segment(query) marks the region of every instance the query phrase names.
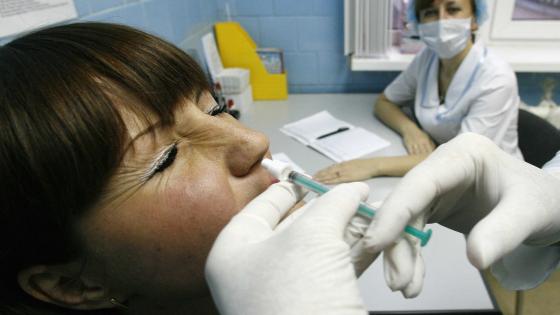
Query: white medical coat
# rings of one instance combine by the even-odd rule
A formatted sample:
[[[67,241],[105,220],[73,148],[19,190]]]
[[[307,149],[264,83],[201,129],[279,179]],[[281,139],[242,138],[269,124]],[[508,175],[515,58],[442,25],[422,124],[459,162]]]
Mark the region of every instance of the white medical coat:
[[[445,143],[461,133],[466,132],[473,132],[486,136],[492,140],[505,151],[521,159],[523,157],[518,147],[517,120],[520,101],[519,97],[516,77],[511,67],[500,58],[493,53],[479,41],[475,43],[459,67],[450,83],[444,103],[440,104],[438,89],[439,60],[436,54],[430,49],[425,49],[417,55],[407,69],[403,72],[385,89],[384,93],[388,100],[400,106],[410,106],[412,102],[415,115],[421,127],[439,144]]]
[[[558,267],[560,263],[560,246],[531,246],[522,244],[514,250],[493,264],[491,269],[493,274],[503,287],[512,290],[524,290],[531,289],[539,285],[547,279]],[[560,152],[558,152],[554,158],[543,166],[543,170],[560,179]]]

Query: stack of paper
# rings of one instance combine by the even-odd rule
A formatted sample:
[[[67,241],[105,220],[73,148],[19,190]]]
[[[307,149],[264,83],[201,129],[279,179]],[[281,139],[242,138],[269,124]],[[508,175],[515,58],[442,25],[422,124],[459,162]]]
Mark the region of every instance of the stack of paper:
[[[368,131],[344,121],[335,118],[327,111],[323,111],[314,115],[283,126],[280,130],[284,133],[309,146],[337,162],[345,161],[357,158],[386,147],[391,143]]]

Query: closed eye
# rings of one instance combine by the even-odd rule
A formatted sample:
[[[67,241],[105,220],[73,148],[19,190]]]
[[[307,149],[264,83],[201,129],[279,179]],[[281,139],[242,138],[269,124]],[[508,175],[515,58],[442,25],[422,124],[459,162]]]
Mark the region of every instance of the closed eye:
[[[154,174],[163,171],[173,163],[176,157],[178,150],[177,144],[175,143],[170,149],[166,151],[162,157],[157,163],[155,168],[153,172]]]
[[[213,107],[212,107],[208,113],[208,114],[212,116],[216,116],[222,113],[227,112],[227,108],[228,109],[225,103],[225,102],[222,104],[217,104]]]
[[[169,147],[163,152],[146,173],[142,177],[142,181],[146,181],[153,177],[156,174],[162,172],[167,168],[172,165],[177,155],[178,151],[177,143],[175,143]]]

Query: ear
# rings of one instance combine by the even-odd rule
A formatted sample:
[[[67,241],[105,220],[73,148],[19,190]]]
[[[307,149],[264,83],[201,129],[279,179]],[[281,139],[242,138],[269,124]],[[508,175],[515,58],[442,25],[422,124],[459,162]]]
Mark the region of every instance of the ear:
[[[65,275],[64,270],[61,270],[60,266],[55,266],[36,265],[23,270],[18,273],[18,282],[20,286],[26,293],[39,300],[67,308],[81,310],[90,310],[115,307],[110,302],[107,290],[103,287],[85,280],[78,276]]]

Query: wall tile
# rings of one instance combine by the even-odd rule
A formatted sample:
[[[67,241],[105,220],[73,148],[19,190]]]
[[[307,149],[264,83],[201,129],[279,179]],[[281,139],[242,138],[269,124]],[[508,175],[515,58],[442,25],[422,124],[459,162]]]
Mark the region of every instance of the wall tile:
[[[307,93],[344,92],[380,92],[397,76],[399,72],[352,72],[342,52],[343,48],[343,1],[338,0],[100,0],[74,0],[81,21],[104,21],[125,24],[138,27],[184,46],[186,42],[199,43],[198,32],[204,28],[209,29],[214,22],[225,19],[225,5],[229,4],[232,19],[238,21],[244,27],[259,46],[279,47],[285,50],[286,67],[289,72],[289,84],[290,92]],[[530,105],[537,105],[542,97],[542,81],[549,77],[555,79],[558,84],[554,93],[554,100],[560,104],[560,73],[517,73],[520,95],[523,101]],[[12,38],[2,38],[0,45],[7,43]]]
[[[274,0],[274,14],[277,16],[307,16],[313,14],[313,0]]]
[[[228,19],[227,12],[227,8],[229,5],[229,11],[230,17],[238,16],[237,15],[235,11],[236,5],[232,2],[235,0],[216,0],[217,10],[216,15],[217,13],[217,19],[223,21],[224,21]]]
[[[122,0],[95,0],[93,1],[89,1],[90,9],[91,9],[91,13],[95,13],[101,11],[117,7],[125,2]]]
[[[174,33],[172,25],[170,16],[169,7],[167,3],[155,0],[151,0],[143,3],[144,9],[145,14],[146,12],[146,30],[167,40],[173,41],[174,37]]]
[[[351,71],[350,82],[352,86],[357,86],[366,87],[366,90],[370,90],[379,93],[383,91],[396,77],[400,72],[384,72],[362,71]]]
[[[90,1],[88,0],[74,0],[74,3],[79,17],[82,17],[87,15],[90,14],[91,11],[90,6]]]
[[[189,1],[184,1],[185,7],[185,12],[187,16],[201,16],[201,1],[199,0],[187,0]]]
[[[344,2],[339,0],[313,0],[313,14],[317,16],[337,16],[343,13],[344,6]]]
[[[314,51],[339,51],[342,55],[343,49],[343,26],[336,17],[311,17],[309,18],[302,18],[298,20],[299,49],[305,51],[313,50]]]
[[[317,57],[315,53],[284,53],[284,60],[288,74],[288,84],[316,84],[318,80],[318,66]]]
[[[200,15],[200,2],[193,0],[188,1],[178,0],[166,0],[168,4],[171,20],[174,33],[173,38],[173,42],[177,44],[186,38],[194,29],[199,23],[202,23],[202,18]]]
[[[258,46],[262,46],[260,39],[260,35],[259,18],[257,17],[238,17],[234,19],[236,20],[235,21],[239,22],[242,27],[247,31],[253,40]]]
[[[235,0],[234,4],[235,8],[232,13],[238,16],[269,16],[273,15],[273,0]]]
[[[87,21],[92,21],[107,22],[123,24],[138,28],[140,29],[147,30],[144,11],[141,3],[137,3],[120,7],[117,9],[109,10],[95,14],[82,18],[82,20]]]
[[[204,21],[210,23],[214,23],[217,19],[217,15],[218,9],[217,0],[198,0],[200,3],[200,13],[202,17],[202,21]]]
[[[260,45],[263,47],[271,47],[284,49],[286,51],[298,50],[298,39],[297,34],[298,30],[297,25],[297,18],[289,17],[265,17],[259,19],[260,33]]]
[[[351,83],[351,72],[347,64],[346,57],[341,54],[337,53],[327,52],[321,52],[318,59],[319,61],[319,83],[324,84],[341,84],[345,85]]]
[[[219,6],[229,2],[235,10],[235,0],[74,0],[79,17],[77,21],[94,21],[115,23],[127,25],[141,29],[159,36],[172,42],[178,46],[186,42],[199,42],[198,34],[205,28],[209,29],[217,20]],[[258,17],[254,17],[254,30],[258,30]],[[0,45],[7,43],[12,38],[1,38]],[[272,0],[269,0],[270,5],[272,9]]]

